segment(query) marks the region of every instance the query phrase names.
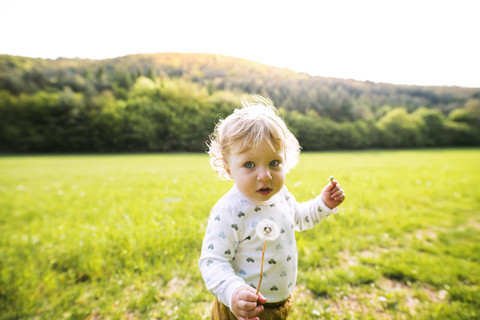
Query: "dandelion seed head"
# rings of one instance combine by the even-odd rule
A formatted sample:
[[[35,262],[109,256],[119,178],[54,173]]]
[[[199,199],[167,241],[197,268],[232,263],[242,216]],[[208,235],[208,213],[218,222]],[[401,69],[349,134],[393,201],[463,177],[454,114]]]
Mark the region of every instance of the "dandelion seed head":
[[[280,230],[279,228],[273,221],[269,220],[263,220],[257,224],[256,228],[256,232],[260,239],[268,241],[273,241],[277,239],[280,234]]]

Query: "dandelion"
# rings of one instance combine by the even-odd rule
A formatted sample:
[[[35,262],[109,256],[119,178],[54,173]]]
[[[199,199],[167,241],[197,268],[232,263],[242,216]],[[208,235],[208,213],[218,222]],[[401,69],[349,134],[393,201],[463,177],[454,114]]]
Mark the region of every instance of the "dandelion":
[[[280,234],[280,231],[277,225],[273,222],[269,220],[263,220],[257,224],[256,228],[256,232],[259,237],[263,240],[269,241],[273,241],[277,239]]]
[[[326,180],[330,182],[331,182],[335,185],[338,183],[335,181],[334,180],[334,176],[332,175]]]
[[[260,288],[263,276],[264,254],[265,256],[266,246],[268,241],[273,241],[277,239],[280,234],[279,227],[273,222],[269,220],[263,220],[256,226],[256,233],[260,239],[264,240],[264,245],[262,253],[261,266],[259,283],[257,287],[257,291],[256,294],[258,295]]]

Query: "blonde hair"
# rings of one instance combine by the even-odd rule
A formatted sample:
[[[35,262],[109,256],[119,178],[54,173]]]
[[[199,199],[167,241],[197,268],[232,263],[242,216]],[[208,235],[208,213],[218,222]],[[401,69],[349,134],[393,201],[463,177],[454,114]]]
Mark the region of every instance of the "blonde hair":
[[[262,142],[266,142],[273,150],[278,151],[283,150],[285,154],[285,166],[286,172],[295,167],[299,159],[300,147],[298,141],[293,134],[289,131],[284,122],[278,115],[277,109],[273,105],[271,101],[259,96],[252,96],[249,102],[245,98],[240,109],[235,109],[233,113],[223,120],[219,121],[210,137],[209,147],[210,163],[213,168],[221,178],[231,179],[226,167],[226,159],[229,154],[237,154],[245,152]]]

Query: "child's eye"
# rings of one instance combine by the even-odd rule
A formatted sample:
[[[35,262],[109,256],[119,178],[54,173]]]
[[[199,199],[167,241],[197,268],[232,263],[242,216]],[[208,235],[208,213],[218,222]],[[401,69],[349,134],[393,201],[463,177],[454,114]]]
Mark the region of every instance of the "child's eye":
[[[255,166],[256,165],[252,162],[250,160],[248,163],[247,161],[244,165],[244,167],[249,168],[254,168]]]
[[[277,160],[274,160],[270,162],[270,166],[277,166],[281,163]]]

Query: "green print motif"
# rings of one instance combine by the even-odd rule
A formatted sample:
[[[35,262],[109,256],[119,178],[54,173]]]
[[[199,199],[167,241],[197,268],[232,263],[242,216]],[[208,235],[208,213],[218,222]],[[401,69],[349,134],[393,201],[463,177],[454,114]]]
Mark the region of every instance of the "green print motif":
[[[237,229],[239,229],[237,224],[232,224],[231,227],[237,231],[239,230]]]
[[[277,262],[273,259],[271,259],[267,262],[270,264],[276,264]]]
[[[280,277],[286,277],[287,275],[288,274],[284,271],[282,271],[282,274],[281,272]]]
[[[218,214],[215,218],[216,221],[220,221],[220,217]]]
[[[207,263],[207,267],[211,265],[213,262],[212,260],[208,260]]]
[[[245,260],[250,263],[254,263],[256,261],[252,258],[249,257]]]
[[[261,211],[261,208],[257,206],[256,205],[255,210],[256,212]]]
[[[213,250],[214,249],[214,245],[211,243],[208,247],[208,249]]]
[[[306,223],[309,223],[310,221],[308,216],[306,217],[305,218]]]
[[[227,255],[230,255],[231,254],[231,250],[229,249],[224,252],[226,256]]]
[[[239,219],[240,218],[244,216],[245,216],[245,212],[244,214],[241,210],[238,214]]]
[[[288,254],[287,261],[287,262],[291,260],[290,254],[289,256]]]
[[[281,244],[278,244],[276,247],[277,250],[279,250],[283,248]]]
[[[275,286],[273,286],[269,289],[272,291],[278,291],[278,287],[274,285]]]

